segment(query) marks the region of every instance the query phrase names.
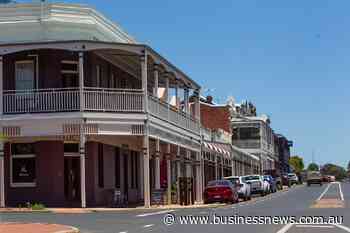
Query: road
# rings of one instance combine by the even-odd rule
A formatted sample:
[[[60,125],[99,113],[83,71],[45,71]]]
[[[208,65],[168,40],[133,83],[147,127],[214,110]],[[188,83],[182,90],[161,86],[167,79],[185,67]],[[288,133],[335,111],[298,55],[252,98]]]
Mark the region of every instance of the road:
[[[350,232],[350,213],[349,209],[350,199],[350,183],[334,183],[328,185],[307,187],[303,186],[294,187],[286,192],[280,192],[264,197],[260,197],[246,203],[242,202],[238,204],[212,209],[180,209],[164,211],[144,211],[138,210],[126,212],[78,214],[50,214],[46,213],[28,214],[1,214],[0,221],[11,222],[15,221],[26,222],[38,222],[57,223],[67,225],[71,225],[80,228],[82,233],[122,233],[145,232],[155,232],[206,233],[237,232],[252,233],[256,232],[263,233],[309,233]],[[238,225],[220,224],[184,225],[179,223],[180,216],[213,216],[214,214],[218,216],[232,216],[235,214],[241,216],[337,216],[343,217],[344,222],[338,226],[330,224],[289,224],[285,223],[275,224],[252,225],[242,224]],[[319,199],[323,200],[330,199],[344,200],[345,204],[343,208],[312,208],[313,203]],[[174,216],[176,216],[177,222],[170,226],[164,225],[163,220],[168,212]]]

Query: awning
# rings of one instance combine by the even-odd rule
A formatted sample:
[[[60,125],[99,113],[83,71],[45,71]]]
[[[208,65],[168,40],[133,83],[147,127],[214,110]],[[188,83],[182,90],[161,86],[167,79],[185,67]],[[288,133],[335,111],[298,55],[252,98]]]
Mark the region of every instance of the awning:
[[[226,144],[210,142],[203,142],[204,147],[208,150],[212,151],[212,152],[221,154],[225,156],[226,157],[231,157],[231,151],[230,144]]]

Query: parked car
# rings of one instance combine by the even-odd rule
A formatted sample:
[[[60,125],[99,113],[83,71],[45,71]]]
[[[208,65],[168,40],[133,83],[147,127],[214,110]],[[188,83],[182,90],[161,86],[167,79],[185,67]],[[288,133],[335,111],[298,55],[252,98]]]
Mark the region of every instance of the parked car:
[[[329,177],[328,175],[330,182],[335,182],[336,180],[335,176],[331,175]]]
[[[207,187],[205,188],[203,196],[204,196],[204,203],[220,202],[225,203],[237,203],[239,200],[237,188],[229,181],[227,180],[216,180],[212,181],[209,181]]]
[[[264,181],[263,176],[257,175],[250,175],[244,177],[245,181],[251,185],[251,193],[254,194],[259,194],[262,196],[268,194],[270,189],[269,184],[267,181]]]
[[[291,183],[289,179],[288,174],[283,174],[282,177],[282,183],[285,187],[286,186],[290,187],[291,185]]]
[[[291,185],[296,184],[300,183],[299,182],[299,179],[297,175],[294,173],[288,173],[288,179]]]
[[[321,176],[320,172],[316,171],[310,171],[309,173],[308,171],[307,178],[307,186],[310,186],[312,184],[320,184],[318,185],[322,186],[322,174]]]
[[[230,177],[226,177],[223,179],[231,181],[237,188],[238,186],[238,192],[239,198],[241,198],[246,201],[251,199],[251,191],[250,184],[246,183],[245,177],[241,176],[228,176]]]
[[[270,192],[273,193],[277,192],[277,188],[276,181],[271,175],[264,175],[263,178],[264,176],[264,180],[268,182],[270,187]]]
[[[330,177],[327,175],[323,175],[322,178],[322,182],[326,183],[327,181],[327,183],[330,182]]]

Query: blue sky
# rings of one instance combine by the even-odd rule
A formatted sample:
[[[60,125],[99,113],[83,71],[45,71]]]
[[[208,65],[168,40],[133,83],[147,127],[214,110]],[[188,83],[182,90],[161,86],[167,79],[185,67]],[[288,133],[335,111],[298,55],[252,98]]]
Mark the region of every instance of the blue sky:
[[[307,164],[311,159],[313,149],[315,154],[315,161],[322,164],[329,162],[337,163],[345,166],[350,159],[347,147],[350,141],[350,126],[349,93],[350,79],[350,32],[349,28],[350,16],[349,12],[350,4],[349,0],[327,1],[312,0],[306,1],[253,0],[235,1],[231,0],[221,1],[156,0],[148,1],[75,0],[66,2],[83,3],[91,5],[121,26],[139,41],[150,45],[206,88],[214,88],[211,94],[224,101],[231,94],[239,102],[244,99],[252,100],[257,106],[258,112],[270,115],[273,129],[294,141],[293,153],[303,156]]]

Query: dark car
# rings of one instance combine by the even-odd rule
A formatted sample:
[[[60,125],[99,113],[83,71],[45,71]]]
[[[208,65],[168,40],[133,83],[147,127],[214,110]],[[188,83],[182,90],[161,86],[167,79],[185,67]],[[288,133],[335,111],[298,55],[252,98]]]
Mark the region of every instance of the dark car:
[[[215,202],[228,203],[237,203],[239,200],[238,193],[236,188],[230,181],[226,180],[216,180],[212,181],[209,181],[207,186],[204,191],[204,203],[206,204]]]
[[[269,182],[270,186],[270,192],[274,193],[275,192],[277,191],[277,187],[276,180],[270,175],[264,175],[264,180],[268,182]]]
[[[282,178],[282,183],[285,187],[286,186],[290,187],[291,185],[290,181],[288,177],[288,174],[283,174],[281,178]]]

